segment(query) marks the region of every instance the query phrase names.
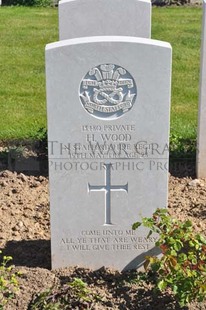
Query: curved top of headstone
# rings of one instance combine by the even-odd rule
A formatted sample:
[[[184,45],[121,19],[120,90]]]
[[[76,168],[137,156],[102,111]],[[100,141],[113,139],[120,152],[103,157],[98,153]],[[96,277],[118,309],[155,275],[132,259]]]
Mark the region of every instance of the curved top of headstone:
[[[129,36],[149,38],[151,37],[151,0],[63,0],[59,2],[59,39],[62,40],[81,37],[98,36],[108,36],[112,35],[117,36]]]
[[[70,45],[74,45],[90,43],[94,43],[103,42],[101,43],[108,42],[115,42],[124,43],[122,42],[129,43],[138,43],[142,45],[146,45],[155,46],[161,48],[167,48],[171,49],[171,45],[169,42],[152,39],[124,36],[94,36],[92,37],[87,37],[77,38],[65,40],[54,42],[47,44],[45,49],[46,51],[48,50],[62,47],[63,48]]]

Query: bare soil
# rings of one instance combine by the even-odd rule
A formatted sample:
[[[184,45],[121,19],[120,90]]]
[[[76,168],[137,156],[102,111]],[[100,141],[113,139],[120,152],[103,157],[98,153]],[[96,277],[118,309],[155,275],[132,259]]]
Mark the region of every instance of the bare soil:
[[[93,302],[72,303],[72,296],[70,305],[64,309],[163,309],[179,309],[179,306],[170,294],[155,294],[150,283],[139,286],[136,271],[125,272],[121,273],[117,271],[103,268],[96,271],[88,270],[76,267],[54,271],[51,271],[50,260],[50,227],[49,208],[48,185],[48,177],[41,175],[26,175],[22,173],[12,172],[8,170],[4,170],[0,172],[0,249],[2,249],[4,255],[11,255],[15,266],[15,270],[19,270],[22,274],[19,278],[19,290],[14,297],[5,307],[6,310],[23,310],[30,309],[31,302],[35,297],[37,293],[42,292],[50,288],[61,286],[75,278],[80,278],[88,284],[88,287],[92,294],[100,296],[100,299]],[[182,220],[191,219],[194,224],[196,230],[205,234],[206,230],[206,179],[197,180],[191,177],[179,177],[170,175],[169,184],[169,208],[171,215]],[[189,304],[188,309],[192,310],[199,309],[206,309],[206,302]],[[192,175],[186,169],[184,174]]]

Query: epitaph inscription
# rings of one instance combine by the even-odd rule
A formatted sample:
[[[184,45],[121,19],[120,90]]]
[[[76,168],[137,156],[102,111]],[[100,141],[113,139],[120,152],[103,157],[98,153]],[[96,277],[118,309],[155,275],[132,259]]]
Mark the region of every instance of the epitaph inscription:
[[[80,88],[80,98],[84,108],[88,112],[93,116],[98,118],[105,119],[115,119],[121,116],[125,113],[129,111],[132,107],[135,101],[137,91],[135,82],[133,78],[127,70],[119,66],[112,64],[103,64],[93,68],[86,74],[81,83]]]
[[[90,230],[82,230],[78,235],[74,235],[71,237],[67,237],[61,238],[60,243],[61,247],[68,251],[75,252],[96,251],[94,252],[101,251],[125,251],[123,252],[142,250],[147,250],[151,249],[152,245],[156,242],[158,238],[156,234],[149,237],[147,235],[143,236],[136,231],[128,229],[128,230],[117,229],[111,228],[106,229]]]

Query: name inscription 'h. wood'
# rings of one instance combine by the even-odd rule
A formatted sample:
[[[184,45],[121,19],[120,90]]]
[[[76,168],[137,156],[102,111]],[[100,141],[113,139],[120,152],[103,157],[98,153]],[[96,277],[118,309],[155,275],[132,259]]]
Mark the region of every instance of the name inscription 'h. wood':
[[[111,191],[126,191],[128,194],[128,183],[124,185],[111,185],[111,168],[112,164],[110,163],[108,164],[104,164],[105,170],[105,185],[90,185],[88,182],[88,188],[89,192],[92,191],[104,191],[105,193],[105,221],[104,225],[113,225],[111,221]]]

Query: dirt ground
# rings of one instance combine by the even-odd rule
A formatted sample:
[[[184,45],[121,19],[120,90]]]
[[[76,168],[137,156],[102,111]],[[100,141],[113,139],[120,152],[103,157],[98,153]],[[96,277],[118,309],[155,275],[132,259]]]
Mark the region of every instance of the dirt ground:
[[[83,303],[80,305],[74,304],[65,309],[163,309],[180,309],[174,300],[169,294],[162,294],[156,295],[152,290],[151,285],[147,284],[141,287],[135,279],[137,278],[137,272],[133,271],[121,273],[116,271],[103,268],[97,271],[87,270],[80,268],[70,268],[62,270],[50,271],[50,227],[49,208],[48,185],[48,177],[35,175],[26,175],[22,173],[12,172],[8,170],[4,170],[0,172],[0,247],[5,255],[12,255],[16,271],[20,269],[21,275],[19,279],[19,288],[14,299],[9,302],[5,308],[7,310],[22,310],[31,309],[30,304],[34,295],[47,289],[55,286],[62,285],[75,278],[80,278],[88,284],[88,288],[92,293],[101,296],[101,300],[89,304]],[[171,214],[180,219],[191,219],[194,224],[195,228],[205,234],[206,228],[206,179],[197,180],[191,177],[179,177],[170,175],[169,184],[169,209]],[[192,310],[199,309],[206,309],[206,302],[197,304],[195,303],[191,304],[188,309]],[[192,175],[187,170],[181,175]]]

